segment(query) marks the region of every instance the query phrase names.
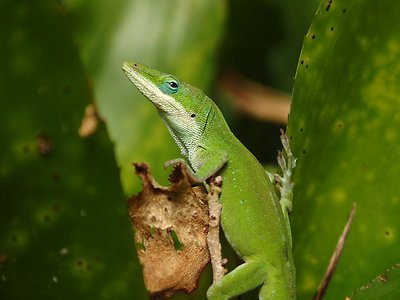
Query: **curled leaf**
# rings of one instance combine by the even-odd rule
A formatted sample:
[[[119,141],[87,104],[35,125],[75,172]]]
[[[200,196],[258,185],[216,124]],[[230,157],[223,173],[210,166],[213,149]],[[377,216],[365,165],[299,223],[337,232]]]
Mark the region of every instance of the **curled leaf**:
[[[210,260],[207,244],[208,223],[209,219],[208,214],[207,191],[203,185],[192,187],[188,178],[186,166],[178,164],[170,177],[171,186],[167,187],[160,186],[151,175],[147,164],[143,163],[134,164],[136,171],[143,183],[143,189],[139,194],[130,198],[129,203],[129,213],[135,233],[135,239],[139,259],[143,267],[145,285],[153,297],[168,297],[180,290],[191,292],[197,287],[199,276]]]

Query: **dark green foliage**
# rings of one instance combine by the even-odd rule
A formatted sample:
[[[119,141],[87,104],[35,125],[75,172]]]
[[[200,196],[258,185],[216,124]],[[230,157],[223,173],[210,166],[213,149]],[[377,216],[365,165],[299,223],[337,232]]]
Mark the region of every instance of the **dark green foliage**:
[[[36,1],[34,6],[30,1],[7,1],[7,7],[3,2],[0,12],[2,45],[0,54],[2,61],[0,87],[0,134],[2,141],[0,160],[0,299],[131,299],[134,294],[144,298],[145,292],[140,277],[136,278],[132,274],[139,271],[128,217],[111,144],[102,124],[93,136],[83,139],[77,134],[86,105],[90,103],[90,95],[82,66],[59,7],[46,1]]]

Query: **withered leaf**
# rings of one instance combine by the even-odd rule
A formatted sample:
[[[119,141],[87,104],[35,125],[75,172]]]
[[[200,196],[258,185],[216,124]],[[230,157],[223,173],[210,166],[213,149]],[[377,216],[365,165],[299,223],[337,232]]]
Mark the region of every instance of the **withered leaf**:
[[[163,298],[168,298],[176,292],[181,290],[190,292],[197,287],[199,277],[202,271],[210,260],[207,244],[207,238],[209,217],[208,212],[207,191],[203,185],[192,187],[188,178],[186,167],[178,163],[170,177],[171,186],[167,187],[160,186],[150,174],[148,165],[144,163],[135,163],[135,168],[143,183],[143,189],[139,194],[129,199],[129,213],[135,233],[135,239],[139,259],[142,264],[145,284],[152,297]]]
[[[85,109],[85,110],[81,125],[78,131],[80,137],[85,138],[93,134],[97,129],[99,121],[99,116],[96,108],[94,104],[89,104]]]

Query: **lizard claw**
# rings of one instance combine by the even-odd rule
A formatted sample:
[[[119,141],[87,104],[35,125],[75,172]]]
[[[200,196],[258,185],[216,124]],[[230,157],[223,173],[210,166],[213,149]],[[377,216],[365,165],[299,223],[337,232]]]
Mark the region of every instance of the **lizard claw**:
[[[292,201],[293,193],[292,195],[293,183],[291,180],[292,175],[292,171],[296,165],[296,159],[292,154],[290,146],[288,137],[285,132],[281,128],[281,141],[284,149],[282,153],[282,151],[278,151],[278,158],[277,156],[278,164],[283,172],[282,176],[275,174],[275,181],[280,193],[281,199],[281,203],[285,211],[285,208],[289,214],[292,208]]]
[[[164,163],[164,168],[167,169],[167,168],[175,166],[179,164],[187,165],[185,160],[182,158],[177,158],[175,159],[169,160]]]
[[[193,184],[197,185],[202,183],[203,181],[204,180],[200,180],[195,174],[191,168],[183,158],[178,158],[170,160],[169,160],[164,163],[164,167],[165,169],[171,167],[173,167],[179,164],[183,165],[182,166],[186,171],[186,173],[190,182]]]

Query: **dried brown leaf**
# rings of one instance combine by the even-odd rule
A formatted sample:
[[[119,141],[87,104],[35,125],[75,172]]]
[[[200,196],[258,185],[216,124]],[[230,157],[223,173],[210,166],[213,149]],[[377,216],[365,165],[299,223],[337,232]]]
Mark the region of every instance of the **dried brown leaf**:
[[[99,121],[99,119],[97,111],[95,105],[91,104],[89,104],[85,109],[85,110],[81,125],[78,131],[80,137],[85,138],[95,133],[97,129]]]
[[[150,174],[148,164],[138,163],[134,166],[143,183],[143,189],[139,194],[129,199],[129,213],[135,233],[135,238],[139,259],[143,267],[145,284],[151,295],[158,298],[166,298],[181,290],[190,292],[197,287],[200,274],[210,260],[207,244],[208,223],[209,219],[208,213],[207,192],[203,185],[192,187],[189,181],[185,166],[178,164],[170,177],[171,186],[167,187],[160,186]]]

